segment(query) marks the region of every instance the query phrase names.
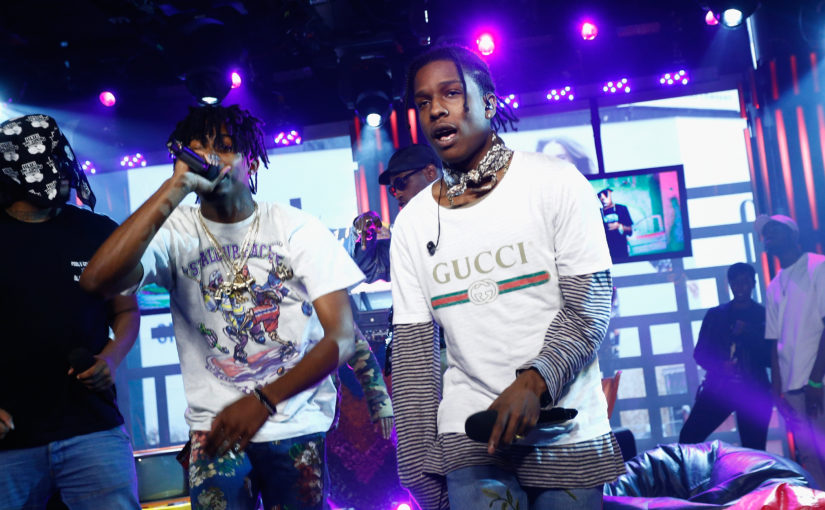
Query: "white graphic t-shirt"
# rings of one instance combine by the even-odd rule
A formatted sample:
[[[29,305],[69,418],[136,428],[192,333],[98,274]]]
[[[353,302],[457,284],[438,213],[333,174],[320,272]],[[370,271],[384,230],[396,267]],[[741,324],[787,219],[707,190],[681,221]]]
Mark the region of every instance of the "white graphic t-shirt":
[[[186,420],[193,431],[209,431],[215,414],[258,386],[270,383],[292,368],[324,335],[311,303],[320,296],[356,285],[364,275],[320,221],[301,210],[285,205],[261,203],[259,233],[254,237],[245,269],[254,280],[249,290],[239,294],[220,292],[228,271],[219,257],[227,256],[236,261],[242,260],[241,246],[255,215],[232,225],[203,220],[220,245],[220,253],[214,247],[200,223],[198,207],[179,206],[170,216],[154,238],[141,260],[145,274],[139,286],[154,283],[168,290],[187,403]],[[254,437],[253,442],[273,441],[328,430],[334,417],[336,389],[328,376],[320,383],[277,405],[277,414],[269,419]]]
[[[505,177],[485,198],[469,206],[439,210],[429,188],[417,195],[397,216],[391,248],[394,324],[428,323],[432,316],[445,330],[448,362],[438,417],[438,433],[463,433],[467,416],[486,409],[515,379],[517,369],[540,354],[547,329],[563,304],[558,277],[589,274],[610,269],[611,263],[601,218],[601,205],[588,181],[571,165],[541,154],[516,152]],[[563,433],[531,434],[526,439],[534,444],[565,444],[592,439],[610,431],[598,362],[592,363],[577,376],[556,406],[578,409],[578,416]],[[440,222],[440,236],[434,256],[429,256],[426,246],[438,236]]]

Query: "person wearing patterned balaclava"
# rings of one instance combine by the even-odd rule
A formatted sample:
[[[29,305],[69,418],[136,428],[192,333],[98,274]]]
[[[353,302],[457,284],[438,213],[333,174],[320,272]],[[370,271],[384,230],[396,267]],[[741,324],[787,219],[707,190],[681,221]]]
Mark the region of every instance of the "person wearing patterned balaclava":
[[[93,253],[117,226],[111,219],[66,203],[73,188],[81,203],[93,208],[96,200],[68,142],[52,116],[32,114],[0,123],[0,235],[7,247],[0,256],[4,284],[0,299],[0,319],[5,327],[0,339],[0,461],[0,508],[43,508],[56,492],[71,509],[116,508],[139,508],[133,452],[114,396],[114,371],[134,343],[140,323],[135,297],[120,296],[112,299],[86,293],[79,286],[80,275]],[[115,337],[109,338],[110,327]]]

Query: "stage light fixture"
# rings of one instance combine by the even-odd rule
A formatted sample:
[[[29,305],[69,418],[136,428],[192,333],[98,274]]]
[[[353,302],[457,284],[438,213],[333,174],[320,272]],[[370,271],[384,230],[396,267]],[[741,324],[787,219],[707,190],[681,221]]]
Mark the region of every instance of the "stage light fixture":
[[[230,75],[231,89],[235,89],[241,86],[242,84],[242,80],[241,76],[237,71],[233,71]]]
[[[232,85],[231,79],[226,72],[214,67],[207,67],[190,70],[185,75],[185,83],[188,90],[198,101],[202,105],[213,105],[218,104],[224,99],[231,89]]]
[[[598,27],[594,22],[590,21],[586,21],[581,24],[580,30],[581,36],[584,40],[588,41],[593,40],[598,36]]]
[[[558,89],[551,89],[546,95],[547,100],[552,101],[560,101],[564,99],[571,101],[574,100],[574,94],[573,90],[570,86],[566,86]]]
[[[281,147],[299,145],[302,143],[302,137],[297,129],[290,129],[288,130],[280,131],[274,138],[275,146]]]
[[[100,103],[107,107],[113,107],[116,103],[116,96],[110,91],[106,90],[99,93],[99,99]]]
[[[120,162],[121,166],[126,168],[145,167],[147,164],[144,156],[141,153],[137,153],[133,155],[127,155],[122,158]]]
[[[495,43],[493,35],[487,32],[480,34],[476,41],[477,46],[479,51],[482,55],[487,56],[491,55],[495,50]]]
[[[622,92],[629,93],[631,90],[630,83],[627,78],[621,78],[620,80],[607,82],[603,87],[603,92],[613,94],[613,93]]]
[[[514,94],[508,94],[510,95],[505,95],[500,98],[499,107],[503,107],[506,105],[510,105],[514,109],[519,109],[519,99],[518,95]]]
[[[354,105],[356,112],[368,126],[375,128],[379,127],[384,123],[390,112],[391,107],[391,103],[386,93],[379,90],[369,90],[359,94]]]
[[[81,163],[81,167],[82,169],[85,173],[96,174],[96,168],[94,164],[90,161],[86,160]]]
[[[411,508],[409,504],[407,503],[402,503],[397,506],[396,506],[394,510],[411,510]]]
[[[758,0],[717,0],[709,2],[708,8],[712,12],[716,14],[716,18],[725,28],[735,28],[743,24],[748,17],[755,12],[758,6]]]
[[[660,77],[659,82],[662,86],[680,85],[686,85],[690,82],[689,77],[686,71],[683,69],[673,73],[666,73]]]
[[[715,26],[719,24],[719,22],[716,15],[712,10],[708,10],[705,16],[705,23],[710,26]]]

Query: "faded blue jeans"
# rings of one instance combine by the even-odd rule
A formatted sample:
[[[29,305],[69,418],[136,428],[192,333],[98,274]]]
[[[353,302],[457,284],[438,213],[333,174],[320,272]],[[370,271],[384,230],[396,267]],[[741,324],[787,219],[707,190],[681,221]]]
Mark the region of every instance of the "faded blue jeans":
[[[63,501],[72,510],[129,509],[139,509],[135,465],[129,437],[124,428],[120,426],[109,430],[77,436],[38,447],[16,450],[0,451],[0,510],[42,510],[53,493],[59,489]]]
[[[474,510],[491,508],[505,510],[597,510],[602,508],[603,486],[587,489],[549,489],[521,486],[515,475],[492,465],[481,465],[458,469],[447,474],[447,487],[451,510]]]

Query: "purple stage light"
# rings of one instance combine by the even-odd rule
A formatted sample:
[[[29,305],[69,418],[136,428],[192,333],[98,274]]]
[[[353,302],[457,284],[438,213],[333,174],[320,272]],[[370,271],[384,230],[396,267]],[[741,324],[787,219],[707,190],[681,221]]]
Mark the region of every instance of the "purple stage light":
[[[396,506],[394,510],[411,510],[411,506],[407,503],[402,503],[397,506]]]
[[[293,129],[293,130],[279,132],[274,138],[275,145],[280,147],[298,145],[302,144],[302,138],[299,132]]]
[[[88,160],[86,160],[80,164],[82,169],[85,173],[96,174],[96,168],[92,162]]]
[[[487,32],[483,33],[477,38],[476,43],[479,51],[482,55],[487,56],[491,54],[495,51],[495,42],[492,34]]]
[[[717,18],[716,14],[712,11],[708,10],[705,16],[705,21],[707,25],[711,26],[715,26],[719,24],[719,20]]]
[[[519,99],[518,95],[514,94],[510,94],[501,97],[501,101],[499,103],[500,108],[505,106],[503,105],[510,105],[514,109],[519,109]]]
[[[233,71],[230,76],[231,82],[231,89],[235,89],[241,86],[242,82],[242,79],[239,73],[235,71]]]
[[[104,91],[99,94],[99,100],[103,105],[107,107],[111,107],[115,105],[116,101],[116,97],[112,92],[108,91]]]
[[[147,163],[143,155],[139,153],[132,155],[127,155],[122,158],[120,162],[121,166],[126,168],[145,167]]]
[[[627,78],[623,78],[617,81],[610,81],[606,83],[603,87],[603,92],[608,93],[613,93],[622,92],[629,93],[631,90],[630,83]]]
[[[686,71],[683,69],[673,73],[666,73],[660,77],[659,81],[661,85],[665,86],[669,86],[677,84],[688,85],[686,84],[690,82],[689,77]]]
[[[551,89],[546,95],[547,100],[552,101],[560,101],[564,99],[571,101],[574,100],[574,94],[573,90],[570,86],[566,86],[558,89]]]
[[[586,21],[582,23],[580,30],[582,38],[587,41],[594,40],[598,35],[598,27],[592,21]]]

